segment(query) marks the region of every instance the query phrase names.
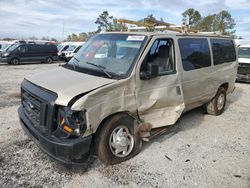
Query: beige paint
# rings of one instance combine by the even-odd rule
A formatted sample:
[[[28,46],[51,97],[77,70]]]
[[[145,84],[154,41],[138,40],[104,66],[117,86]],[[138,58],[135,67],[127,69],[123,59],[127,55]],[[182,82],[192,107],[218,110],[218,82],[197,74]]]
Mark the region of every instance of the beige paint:
[[[105,85],[117,81],[115,80],[108,79],[101,77],[99,77],[81,73],[61,67],[58,67],[58,68],[46,71],[30,76],[26,77],[26,79],[34,83],[39,86],[47,89],[57,94],[58,97],[55,103],[59,105],[66,106],[67,106],[71,99],[76,96],[92,90]]]
[[[58,94],[58,98],[56,104],[66,106],[73,97],[86,92],[91,91],[76,101],[70,109],[78,111],[86,110],[87,124],[87,130],[85,136],[94,133],[103,120],[113,114],[120,112],[127,112],[135,116],[139,115],[140,120],[151,124],[153,128],[174,124],[185,110],[191,109],[205,103],[214,97],[219,86],[224,83],[229,83],[229,92],[233,90],[237,69],[237,61],[230,64],[224,64],[214,67],[205,68],[187,72],[183,70],[180,55],[177,39],[183,36],[171,34],[155,34],[142,54],[131,74],[129,78],[121,80],[114,80],[88,75],[70,70],[60,68],[26,78],[36,84]],[[148,80],[140,80],[140,66],[155,39],[158,38],[170,38],[174,40],[176,70],[175,74],[161,76]],[[180,93],[176,92],[179,88]]]

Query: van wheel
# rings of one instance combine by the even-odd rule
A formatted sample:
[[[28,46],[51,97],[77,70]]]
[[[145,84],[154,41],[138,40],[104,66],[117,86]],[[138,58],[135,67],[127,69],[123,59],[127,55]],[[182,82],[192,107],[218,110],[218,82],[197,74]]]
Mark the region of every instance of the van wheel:
[[[16,58],[13,58],[10,63],[10,64],[15,65],[16,65],[20,64],[20,60]]]
[[[46,60],[46,63],[51,64],[53,61],[54,60],[50,57],[49,56]]]
[[[206,110],[208,114],[215,115],[215,116],[220,115],[223,111],[225,107],[226,103],[226,90],[222,87],[220,87],[217,92],[216,96],[206,105]]]
[[[139,133],[134,134],[134,119],[126,114],[119,114],[114,116],[104,123],[100,130],[98,130],[95,136],[95,150],[99,159],[106,165],[111,165],[122,162],[129,159],[140,152],[141,144],[142,142],[138,134]]]

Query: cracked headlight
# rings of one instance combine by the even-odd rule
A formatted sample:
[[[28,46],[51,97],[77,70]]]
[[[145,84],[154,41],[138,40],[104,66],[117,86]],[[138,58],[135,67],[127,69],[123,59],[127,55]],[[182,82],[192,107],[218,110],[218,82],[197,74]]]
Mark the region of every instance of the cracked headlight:
[[[57,120],[57,122],[58,128],[62,130],[68,134],[74,136],[79,136],[83,135],[86,129],[86,123],[85,112],[81,111],[73,111],[69,108],[71,107],[60,107],[58,111]]]

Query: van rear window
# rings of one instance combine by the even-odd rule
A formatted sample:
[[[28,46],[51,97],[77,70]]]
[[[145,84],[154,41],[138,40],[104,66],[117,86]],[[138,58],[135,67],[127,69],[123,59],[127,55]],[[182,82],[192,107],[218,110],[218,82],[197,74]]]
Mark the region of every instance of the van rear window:
[[[211,64],[210,49],[209,51],[208,40],[205,38],[180,38],[178,41],[181,55],[183,68],[186,71],[188,71],[203,68],[205,67],[209,67]]]
[[[213,54],[214,65],[216,65],[236,61],[236,53],[234,45],[232,40],[228,39],[211,39],[212,50]]]

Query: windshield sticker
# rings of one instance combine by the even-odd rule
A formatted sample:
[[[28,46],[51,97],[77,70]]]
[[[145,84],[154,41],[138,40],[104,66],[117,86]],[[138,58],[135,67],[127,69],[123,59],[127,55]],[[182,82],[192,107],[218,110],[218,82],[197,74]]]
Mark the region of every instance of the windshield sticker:
[[[146,36],[140,36],[132,35],[127,37],[127,41],[143,41],[145,37]]]

